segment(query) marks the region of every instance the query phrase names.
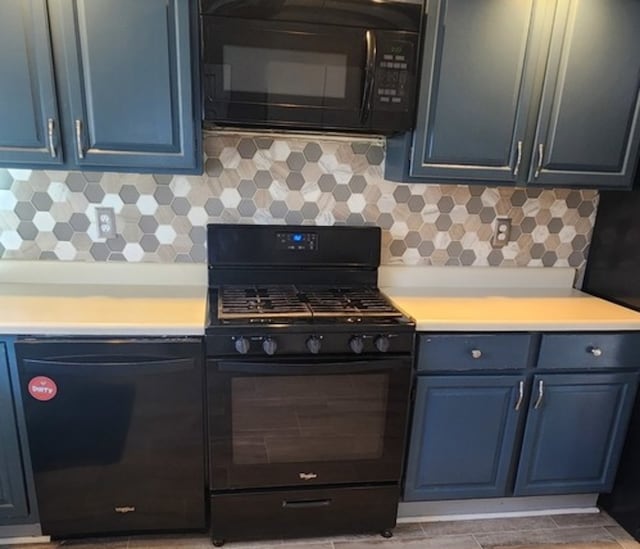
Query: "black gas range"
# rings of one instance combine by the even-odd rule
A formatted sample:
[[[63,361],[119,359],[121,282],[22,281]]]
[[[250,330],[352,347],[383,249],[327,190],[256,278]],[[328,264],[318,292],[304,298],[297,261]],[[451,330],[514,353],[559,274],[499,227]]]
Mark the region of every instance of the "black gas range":
[[[226,540],[380,531],[388,534],[395,523],[410,391],[414,326],[376,287],[380,250],[380,230],[376,227],[249,226],[220,224],[208,226],[209,282],[209,324],[206,331],[212,537],[217,545]]]

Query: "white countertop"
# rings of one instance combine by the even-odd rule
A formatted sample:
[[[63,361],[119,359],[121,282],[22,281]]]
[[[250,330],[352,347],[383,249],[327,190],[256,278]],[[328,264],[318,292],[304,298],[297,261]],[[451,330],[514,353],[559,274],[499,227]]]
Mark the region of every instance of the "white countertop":
[[[57,261],[18,261],[0,260],[0,334],[53,335],[164,336],[203,335],[207,321],[207,270],[205,264],[111,263],[84,263]],[[558,268],[426,267],[383,266],[379,272],[379,285],[398,308],[415,320],[419,331],[501,331],[640,330],[640,314],[573,289],[574,270]]]
[[[383,291],[399,309],[414,320],[418,331],[587,331],[640,330],[640,313],[572,289],[573,273],[571,269],[501,268],[497,269],[477,267],[466,274],[453,268],[421,267],[381,268],[379,282]]]
[[[207,321],[207,273],[205,265],[170,264],[82,263],[55,261],[11,261],[1,260],[0,265],[0,334],[57,335],[156,336],[179,336],[202,335]]]

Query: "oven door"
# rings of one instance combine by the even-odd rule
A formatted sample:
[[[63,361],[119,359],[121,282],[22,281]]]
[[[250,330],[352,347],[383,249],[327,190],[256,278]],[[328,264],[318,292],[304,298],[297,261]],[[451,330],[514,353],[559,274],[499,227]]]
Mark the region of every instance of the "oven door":
[[[211,486],[213,490],[370,482],[397,482],[400,478],[410,393],[411,367],[410,357],[357,361],[313,361],[297,362],[285,360],[258,362],[254,361],[208,360],[207,373]]]
[[[367,108],[370,104],[369,94],[372,83],[375,51],[367,47],[367,32],[357,28],[312,25],[301,23],[263,20],[259,21],[203,15],[202,19],[203,31],[203,76],[205,119],[216,124],[261,124],[271,126],[361,129],[368,115]]]

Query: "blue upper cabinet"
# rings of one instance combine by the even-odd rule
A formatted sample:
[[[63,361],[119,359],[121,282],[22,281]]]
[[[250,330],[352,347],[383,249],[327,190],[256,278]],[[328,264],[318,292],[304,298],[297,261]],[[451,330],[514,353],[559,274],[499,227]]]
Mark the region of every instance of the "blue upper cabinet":
[[[9,166],[24,164],[53,167],[62,164],[63,158],[60,143],[60,121],[57,108],[46,0],[2,0],[0,26],[0,165]]]
[[[632,180],[640,148],[640,1],[566,0],[558,4],[534,143],[535,150],[528,177],[528,183],[560,186],[566,184],[606,188],[628,186]]]
[[[442,0],[433,3],[427,18],[418,117],[419,123],[415,132],[411,171],[412,176],[440,178],[479,179],[488,181],[513,183],[522,163],[522,150],[535,71],[535,54],[539,46],[540,34],[534,11],[534,1],[478,1]]]
[[[623,444],[637,388],[637,373],[598,374],[589,372],[582,374],[552,374],[535,376],[515,486],[514,496],[556,494],[606,492],[611,490]]]
[[[385,176],[390,180],[564,186],[604,188],[631,188],[640,148],[640,49],[637,42],[640,25],[640,2],[636,0],[532,0],[517,2],[510,0],[429,0],[415,132],[389,139]]]
[[[50,0],[55,35],[61,47],[56,52],[62,60],[69,115],[64,133],[70,156],[79,168],[137,170],[187,170],[196,166],[198,122],[195,112],[193,89],[191,48],[192,20],[191,3],[187,0]]]
[[[0,65],[4,79],[0,87],[0,165],[62,167],[66,169],[155,172],[201,173],[201,136],[197,92],[197,32],[195,3],[188,0],[7,0],[0,22]],[[56,111],[56,90],[60,116]]]

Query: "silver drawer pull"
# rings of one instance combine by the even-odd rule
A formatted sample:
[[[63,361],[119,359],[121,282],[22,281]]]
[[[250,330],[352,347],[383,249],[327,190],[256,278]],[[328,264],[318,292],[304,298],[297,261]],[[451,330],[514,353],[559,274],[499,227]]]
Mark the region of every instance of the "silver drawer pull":
[[[536,401],[534,405],[534,409],[538,409],[541,405],[544,394],[544,384],[543,380],[540,380],[538,386],[538,396]]]
[[[589,349],[589,351],[594,357],[598,357],[602,356],[603,352],[600,348],[596,347],[593,347]]]
[[[518,397],[517,401],[515,405],[515,411],[519,411],[524,397],[524,381],[521,380],[519,383],[518,390]]]
[[[482,351],[478,349],[475,349],[471,350],[471,355],[473,359],[478,359],[482,357]]]

